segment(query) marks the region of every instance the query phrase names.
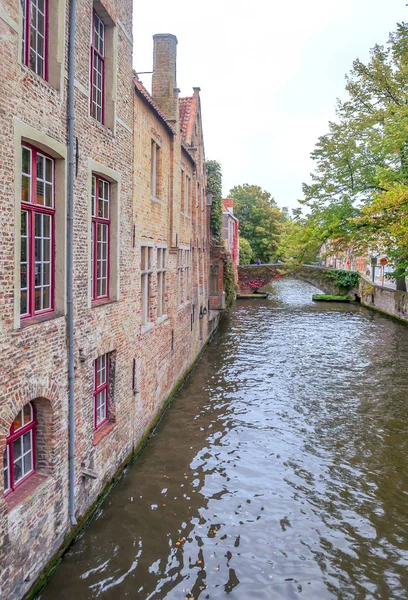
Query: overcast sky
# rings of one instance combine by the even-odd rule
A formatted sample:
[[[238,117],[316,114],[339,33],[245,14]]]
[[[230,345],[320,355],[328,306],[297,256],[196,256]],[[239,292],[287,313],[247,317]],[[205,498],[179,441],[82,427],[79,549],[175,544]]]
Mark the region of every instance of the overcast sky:
[[[279,206],[296,207],[303,181],[307,181],[313,166],[310,156],[318,137],[326,132],[328,120],[334,118],[335,98],[344,96],[345,75],[350,69],[355,58],[367,61],[371,47],[376,43],[385,43],[398,22],[408,19],[407,0],[280,0],[206,0],[202,2],[187,0],[155,0],[155,2],[134,2],[134,66],[137,71],[152,71],[152,36],[156,33],[174,33],[178,39],[178,84],[182,96],[191,95],[193,85],[201,88],[201,94],[206,158],[218,160],[222,164],[224,196],[235,185],[247,183],[260,185],[274,196]],[[140,77],[150,92],[151,84],[149,76]]]

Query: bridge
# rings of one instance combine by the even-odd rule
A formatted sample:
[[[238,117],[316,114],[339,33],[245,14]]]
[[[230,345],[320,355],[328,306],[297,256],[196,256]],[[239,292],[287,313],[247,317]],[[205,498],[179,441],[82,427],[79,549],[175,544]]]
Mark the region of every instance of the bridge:
[[[347,279],[347,274],[355,273],[350,271],[335,270],[321,266],[304,264],[303,265],[283,263],[260,264],[259,266],[255,264],[238,266],[238,283],[239,293],[242,295],[255,293],[269,283],[280,279],[284,277],[296,278],[307,282],[322,290],[324,293],[334,295],[343,295],[349,291],[355,285],[342,285]],[[357,276],[356,283],[359,281]]]

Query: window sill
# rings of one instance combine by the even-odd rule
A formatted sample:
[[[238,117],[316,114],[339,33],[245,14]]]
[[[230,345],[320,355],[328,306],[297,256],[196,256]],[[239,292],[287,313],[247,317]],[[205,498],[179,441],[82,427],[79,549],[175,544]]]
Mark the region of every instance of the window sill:
[[[156,323],[150,322],[145,325],[142,325],[141,328],[141,333],[142,337],[144,335],[153,329]]]
[[[157,318],[157,324],[160,324],[166,321],[167,319],[168,321],[169,316],[166,314],[163,315]]]
[[[48,477],[37,472],[34,472],[31,476],[26,479],[16,490],[8,494],[5,498],[6,504],[9,511],[15,508],[20,503],[29,501],[37,490],[41,484],[48,480]]]
[[[31,326],[31,325],[38,324],[49,321],[54,319],[63,317],[63,315],[55,312],[51,312],[40,315],[23,319],[20,322],[20,329]]]
[[[116,300],[109,298],[103,298],[105,299],[96,300],[92,300],[91,303],[91,308],[96,308],[100,306],[103,306],[115,303],[117,301]]]
[[[25,75],[25,79],[30,78],[32,79],[33,83],[38,83],[45,88],[44,89],[48,90],[55,95],[61,95],[61,90],[53,86],[48,80],[34,72],[31,68],[24,63],[20,62],[22,70]]]
[[[111,128],[100,122],[90,114],[89,115],[90,120],[99,131],[104,134],[114,139],[115,135]]]
[[[159,204],[163,204],[163,201],[160,199],[156,197],[152,196],[150,196],[150,200]]]
[[[186,300],[177,307],[177,312],[179,312],[181,311],[191,304],[190,300]]]
[[[116,427],[116,423],[114,422],[106,422],[103,426],[96,430],[95,430],[94,434],[93,445],[95,446],[99,444],[101,440],[105,437]]]

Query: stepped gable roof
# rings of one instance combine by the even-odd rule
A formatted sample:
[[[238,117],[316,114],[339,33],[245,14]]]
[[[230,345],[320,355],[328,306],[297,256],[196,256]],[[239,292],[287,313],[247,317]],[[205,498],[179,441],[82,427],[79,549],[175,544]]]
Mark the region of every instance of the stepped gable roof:
[[[180,98],[179,101],[180,129],[182,138],[187,144],[191,144],[197,112],[199,109],[199,94],[200,88],[197,87],[192,89],[194,90],[193,96]]]
[[[171,134],[176,135],[175,131],[162,111],[158,107],[149,93],[134,73],[134,78],[133,78],[136,91],[142,99],[147,102],[157,115]]]
[[[183,139],[186,139],[187,130],[190,117],[192,100],[192,97],[184,97],[179,99],[179,106],[180,128],[181,134]]]

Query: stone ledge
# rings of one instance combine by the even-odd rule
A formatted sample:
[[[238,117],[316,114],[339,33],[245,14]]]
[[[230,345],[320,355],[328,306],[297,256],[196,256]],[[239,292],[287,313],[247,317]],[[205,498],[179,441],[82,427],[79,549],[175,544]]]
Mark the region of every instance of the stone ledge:
[[[101,440],[106,436],[116,427],[116,423],[114,422],[108,422],[99,429],[95,431],[94,435],[93,444],[94,446],[98,445]]]
[[[42,474],[38,472],[34,472],[31,476],[26,479],[15,491],[6,496],[5,500],[9,511],[13,510],[17,505],[30,500],[32,496],[37,490],[40,485],[49,479],[47,476]]]

